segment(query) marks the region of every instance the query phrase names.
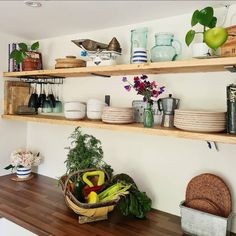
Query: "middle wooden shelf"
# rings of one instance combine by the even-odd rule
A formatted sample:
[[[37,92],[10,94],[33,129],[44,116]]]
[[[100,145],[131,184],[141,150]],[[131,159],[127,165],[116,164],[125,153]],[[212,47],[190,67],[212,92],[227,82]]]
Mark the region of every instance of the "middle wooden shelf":
[[[108,124],[101,121],[83,120],[68,120],[61,116],[41,115],[2,115],[2,118],[7,120],[24,121],[44,123],[53,124],[78,126],[88,128],[104,129],[108,130],[117,131],[122,131],[139,133],[144,134],[162,136],[167,136],[180,138],[201,140],[206,141],[211,141],[223,143],[236,144],[236,135],[232,135],[224,133],[204,133],[192,132],[181,130],[174,128],[166,128],[158,126],[154,126],[153,128],[144,128],[142,124],[137,123],[129,124]]]

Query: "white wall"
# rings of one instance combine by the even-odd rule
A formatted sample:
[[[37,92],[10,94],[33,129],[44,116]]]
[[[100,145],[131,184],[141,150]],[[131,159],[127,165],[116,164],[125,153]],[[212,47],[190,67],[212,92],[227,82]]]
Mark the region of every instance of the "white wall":
[[[10,172],[3,169],[6,165],[8,165],[10,160],[9,158],[11,152],[16,149],[26,147],[26,123],[13,122],[0,119],[0,148],[1,152],[0,159],[0,175],[6,174]],[[3,108],[4,88],[3,90],[4,84],[4,80],[2,74],[3,71],[7,71],[8,49],[8,43],[14,43],[12,42],[22,41],[22,39],[15,36],[5,34],[0,32],[0,48],[1,56],[0,71],[0,75],[1,79],[0,80],[0,114],[3,114]]]
[[[153,207],[168,212],[179,215],[179,202],[184,199],[186,186],[192,177],[203,172],[212,172],[222,177],[230,186],[234,203],[236,199],[235,193],[236,189],[235,166],[236,145],[218,144],[221,151],[209,150],[205,141],[179,139],[171,137],[150,136],[125,132],[116,132],[94,129],[83,129],[83,131],[93,135],[102,141],[106,161],[111,164],[117,173],[122,172],[130,174],[135,180],[141,189],[147,192],[153,200]],[[183,54],[181,58],[190,58],[190,50],[184,45],[184,37],[186,32],[190,27],[190,14],[171,18],[147,22],[142,24],[109,29],[99,31],[42,40],[40,44],[45,67],[51,69],[54,65],[54,59],[68,55],[74,55],[79,56],[79,48],[69,41],[73,39],[88,38],[103,42],[109,42],[113,36],[117,37],[123,49],[123,54],[119,62],[128,63],[129,59],[130,33],[131,29],[144,26],[150,27],[149,48],[154,45],[154,33],[166,31],[174,33],[177,39],[181,41],[183,46]],[[181,108],[215,109],[226,110],[226,85],[230,83],[236,83],[235,75],[228,72],[213,73],[171,74],[149,76],[166,87],[165,97],[170,93],[181,99]],[[39,150],[45,158],[43,164],[39,166],[39,173],[53,177],[57,177],[63,174],[65,170],[66,150],[63,148],[69,144],[68,137],[75,127],[42,124],[28,123],[27,142],[28,146]],[[94,77],[78,78],[67,78],[63,87],[63,101],[76,100],[84,101],[93,97],[103,99],[105,94],[111,94],[112,106],[130,106],[133,99],[142,99],[133,92],[128,93],[124,89],[120,76],[109,78]],[[234,13],[236,8],[231,6],[230,15]],[[233,229],[236,233],[236,224]]]

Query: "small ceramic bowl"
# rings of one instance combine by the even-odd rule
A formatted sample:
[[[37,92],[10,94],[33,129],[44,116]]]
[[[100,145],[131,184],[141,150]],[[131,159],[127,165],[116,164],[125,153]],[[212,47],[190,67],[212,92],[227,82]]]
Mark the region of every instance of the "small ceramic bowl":
[[[65,102],[64,106],[64,110],[67,111],[85,111],[86,109],[86,105],[81,102],[77,101],[74,101],[70,102]]]
[[[80,111],[72,110],[70,111],[66,111],[64,112],[65,116],[66,119],[79,120],[84,118],[86,113],[84,112],[86,111]]]
[[[87,115],[88,119],[101,120],[102,118],[102,111],[87,111]]]

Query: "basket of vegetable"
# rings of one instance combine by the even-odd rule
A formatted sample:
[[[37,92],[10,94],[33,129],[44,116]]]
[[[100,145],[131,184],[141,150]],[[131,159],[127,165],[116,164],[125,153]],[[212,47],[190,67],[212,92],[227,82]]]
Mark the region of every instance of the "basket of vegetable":
[[[60,178],[60,184],[61,184],[67,206],[77,214],[79,215],[79,223],[83,223],[106,219],[108,212],[112,211],[119,200],[121,195],[123,196],[129,193],[128,189],[132,186],[130,184],[126,184],[119,182],[113,184],[109,181],[109,177],[104,170],[100,169],[86,169],[84,170],[77,171],[67,175],[65,175]]]

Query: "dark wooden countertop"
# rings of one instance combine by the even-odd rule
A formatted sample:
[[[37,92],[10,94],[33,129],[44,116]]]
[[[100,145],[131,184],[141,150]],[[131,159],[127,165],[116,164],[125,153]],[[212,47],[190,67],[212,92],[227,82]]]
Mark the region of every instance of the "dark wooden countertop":
[[[109,220],[96,222],[80,225],[78,222],[76,214],[66,207],[60,187],[58,185],[57,180],[44,176],[35,174],[35,177],[31,180],[24,182],[15,182],[10,179],[11,175],[1,176],[0,179],[0,215],[13,222],[25,228],[38,235],[73,236],[137,236],[178,236],[183,235],[180,226],[180,218],[176,216],[154,210],[148,214],[147,220],[130,219],[118,216],[114,210],[109,216]]]

